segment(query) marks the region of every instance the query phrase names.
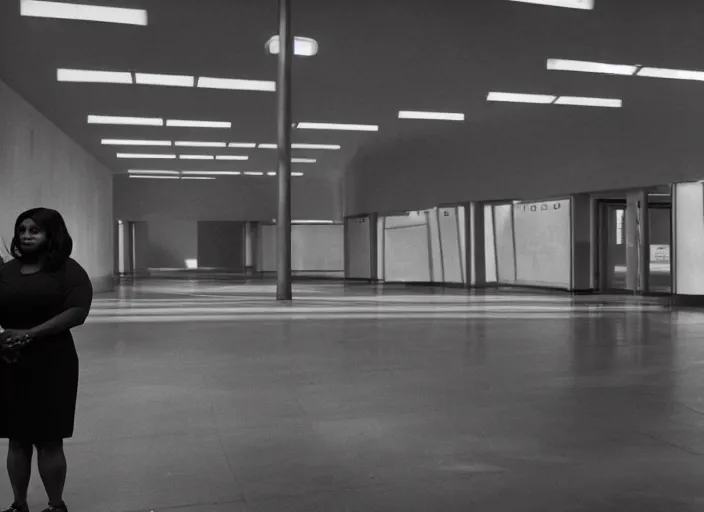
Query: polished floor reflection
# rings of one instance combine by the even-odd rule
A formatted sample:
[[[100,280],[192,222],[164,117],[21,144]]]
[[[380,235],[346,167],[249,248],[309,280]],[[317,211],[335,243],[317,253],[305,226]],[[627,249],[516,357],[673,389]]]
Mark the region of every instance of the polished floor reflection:
[[[66,444],[70,471],[65,498],[72,512],[180,511],[184,512],[421,511],[692,511],[704,508],[704,312],[673,312],[656,301],[521,294],[467,295],[460,291],[313,284],[296,286],[293,306],[274,303],[271,284],[210,281],[151,280],[123,286],[116,293],[98,298],[89,323],[75,333],[82,369],[76,436]],[[29,503],[37,510],[46,501],[35,467]],[[10,504],[9,484],[2,478],[0,495]]]

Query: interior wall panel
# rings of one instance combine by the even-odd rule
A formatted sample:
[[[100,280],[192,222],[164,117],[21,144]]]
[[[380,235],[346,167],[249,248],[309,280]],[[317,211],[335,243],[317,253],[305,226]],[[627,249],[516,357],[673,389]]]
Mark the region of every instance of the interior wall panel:
[[[458,212],[458,208],[440,208],[439,215],[440,236],[442,243],[442,251],[444,274],[444,282],[449,283],[463,283],[463,263],[464,253],[461,249],[460,244],[460,240]]]
[[[494,227],[493,206],[489,205],[484,205],[484,227],[485,249],[485,256],[486,274],[485,278],[487,283],[494,283],[498,282],[497,267],[496,240]]]
[[[41,206],[55,209],[61,213],[74,240],[73,258],[83,266],[90,277],[96,291],[105,291],[113,288],[115,227],[112,204],[112,172],[83,149],[4,83],[0,80],[0,211],[2,222],[0,229],[0,243],[10,245],[16,217],[25,210]]]
[[[291,261],[292,271],[300,275],[305,274],[344,277],[344,226],[340,224],[327,225],[304,224],[292,226],[291,237]],[[275,225],[260,225],[259,229],[260,239],[260,271],[267,272],[275,272],[277,259],[277,238]]]
[[[352,218],[346,219],[347,231],[346,249],[348,258],[347,277],[353,279],[371,279],[371,236],[370,221],[369,217],[364,217],[360,218]]]
[[[444,273],[442,251],[440,233],[440,229],[438,219],[438,212],[437,207],[426,211],[428,229],[428,233],[430,245],[430,256],[431,260],[430,265],[431,278],[430,281],[436,283],[442,283],[444,280]]]
[[[194,221],[180,221],[168,219],[153,219],[148,222],[149,246],[148,267],[155,269],[181,269],[186,268],[186,260],[197,259],[198,255],[198,224]]]
[[[408,224],[402,227],[394,227],[385,229],[385,254],[384,261],[385,267],[384,280],[388,282],[430,282],[432,278],[430,268],[430,253],[429,249],[430,243],[427,223]]]
[[[277,269],[277,259],[276,250],[277,244],[276,225],[259,224],[258,229],[259,253],[258,257],[259,266],[258,270],[262,272],[275,272]]]
[[[494,217],[494,228],[495,246],[497,266],[497,282],[509,284],[516,282],[516,267],[513,226],[512,204],[493,205]]]
[[[571,230],[570,199],[556,201],[527,202],[513,205],[515,250],[516,258],[516,282],[520,284],[569,288],[571,283]]]
[[[197,249],[198,267],[203,268],[213,268],[226,269],[233,272],[244,272],[245,266],[245,236],[244,223],[233,221],[199,221],[197,225]]]

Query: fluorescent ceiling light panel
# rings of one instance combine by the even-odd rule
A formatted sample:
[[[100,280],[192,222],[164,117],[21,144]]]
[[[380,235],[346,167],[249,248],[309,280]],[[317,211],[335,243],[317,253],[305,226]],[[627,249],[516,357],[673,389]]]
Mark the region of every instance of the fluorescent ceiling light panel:
[[[195,79],[193,76],[177,75],[159,74],[135,73],[135,83],[142,85],[175,86],[176,87],[194,87],[195,83]]]
[[[562,105],[584,106],[597,107],[618,108],[622,108],[622,100],[620,99],[598,98],[582,97],[560,96],[555,102],[555,104]]]
[[[189,120],[174,120],[170,119],[166,121],[166,126],[171,127],[182,127],[205,128],[223,128],[227,129],[231,128],[232,122],[205,121]]]
[[[278,148],[277,144],[263,143],[262,143],[258,145],[259,150],[260,149],[276,149]]]
[[[316,163],[317,161],[316,159],[308,158],[292,158],[291,161],[293,163]]]
[[[198,82],[198,87],[203,88],[229,90],[239,90],[254,91],[275,92],[276,90],[276,81],[247,80],[245,79],[235,79],[204,77],[199,77]]]
[[[182,154],[178,157],[183,160],[214,160],[214,156],[212,155],[200,155],[186,154]]]
[[[319,45],[317,41],[311,38],[294,36],[294,47],[293,51],[294,55],[310,57],[316,55],[319,50]],[[278,55],[280,51],[280,40],[278,35],[275,35],[268,40],[265,46],[268,52],[273,55]]]
[[[127,159],[176,159],[176,155],[172,154],[150,154],[128,153],[118,153],[116,158]]]
[[[62,82],[93,83],[133,84],[132,74],[128,72],[104,71],[86,70],[59,68],[57,71],[57,81]]]
[[[291,176],[294,176],[299,177],[304,175],[304,173],[300,172],[291,172]]]
[[[162,146],[171,147],[171,141],[157,140],[137,140],[115,139],[102,139],[101,144],[104,145],[136,146]]]
[[[267,175],[270,176],[276,176],[277,174],[277,172],[267,172]]]
[[[60,19],[90,21],[145,26],[149,23],[147,10],[108,7],[100,6],[69,3],[28,0],[21,0],[20,9],[21,16]]]
[[[217,155],[216,158],[218,160],[240,161],[245,161],[249,159],[249,157],[245,155]]]
[[[496,92],[490,92],[487,97],[487,101],[502,102],[535,103],[533,104],[551,104],[557,97],[553,95],[523,94]]]
[[[465,121],[465,114],[459,113],[424,112],[418,111],[400,111],[398,115],[399,119],[411,119],[434,120],[457,121]]]
[[[660,68],[648,67],[643,67],[638,71],[637,76],[646,77],[683,80],[704,81],[704,71],[698,71],[684,70]]]
[[[169,170],[128,170],[128,174],[147,174],[168,175],[179,175],[179,171]]]
[[[265,174],[262,172],[254,172],[250,171],[248,172],[244,172],[245,175],[250,176],[262,176]]]
[[[184,176],[180,179],[191,180],[212,180],[216,179],[215,177],[195,176]]]
[[[164,126],[164,120],[160,118],[125,117],[115,116],[89,115],[87,122],[90,124],[102,124],[125,125],[150,126]]]
[[[556,59],[547,59],[547,70],[567,71],[605,74],[630,76],[635,74],[638,70],[638,66],[630,65],[623,65],[583,61]]]
[[[594,9],[594,0],[510,0],[510,1],[557,7],[590,10]]]
[[[205,141],[201,142],[197,141],[176,141],[174,146],[185,147],[204,147],[223,148],[227,147],[225,142],[209,142]]]
[[[184,175],[214,175],[241,175],[241,171],[182,171],[181,174]]]
[[[294,220],[293,219],[292,224],[334,224],[334,221],[330,220]]]
[[[252,149],[256,148],[256,143],[237,143],[233,142],[229,144],[230,149],[231,148],[235,148]]]
[[[376,125],[348,124],[336,123],[325,123],[307,122],[297,123],[297,129],[335,130],[350,131],[372,131],[374,132],[379,131],[379,127]]]
[[[342,146],[331,144],[313,144],[299,143],[297,144],[292,144],[292,149],[300,149],[321,150],[340,150]]]
[[[173,179],[177,180],[181,178],[178,176],[168,176],[146,175],[130,175],[129,178],[144,179]]]

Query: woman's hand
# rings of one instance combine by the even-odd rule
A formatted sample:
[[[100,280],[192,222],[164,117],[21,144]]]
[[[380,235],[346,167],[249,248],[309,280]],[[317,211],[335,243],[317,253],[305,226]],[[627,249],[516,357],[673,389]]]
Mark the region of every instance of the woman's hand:
[[[13,364],[19,359],[19,350],[31,341],[32,337],[30,332],[26,330],[5,330],[0,336],[0,356],[6,363]]]

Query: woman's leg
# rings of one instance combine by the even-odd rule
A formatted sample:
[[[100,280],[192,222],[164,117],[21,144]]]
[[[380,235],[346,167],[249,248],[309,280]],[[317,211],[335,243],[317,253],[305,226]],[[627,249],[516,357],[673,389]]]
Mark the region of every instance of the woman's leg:
[[[37,445],[38,469],[50,502],[53,505],[63,505],[63,493],[67,471],[67,465],[63,447],[63,440],[39,443]]]
[[[33,444],[14,439],[10,439],[7,461],[7,468],[14,495],[14,505],[20,507],[26,504],[27,497],[27,493],[31,475],[31,464],[33,452]]]

